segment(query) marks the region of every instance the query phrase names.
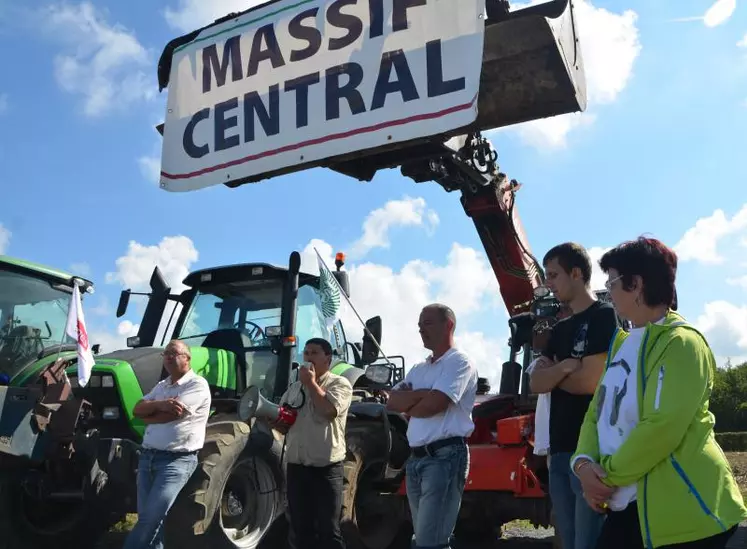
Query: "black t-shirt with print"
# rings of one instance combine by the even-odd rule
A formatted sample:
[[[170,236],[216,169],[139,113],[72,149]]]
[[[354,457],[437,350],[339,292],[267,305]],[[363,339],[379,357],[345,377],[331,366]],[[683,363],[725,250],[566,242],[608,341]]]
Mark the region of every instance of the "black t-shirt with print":
[[[611,304],[597,301],[588,308],[558,322],[554,327],[547,346],[543,354],[558,361],[571,357],[578,358],[607,352],[611,340],[617,326],[615,311]],[[561,452],[575,452],[583,420],[593,395],[579,395],[570,393],[562,389],[556,388],[551,391],[550,414],[550,454]]]

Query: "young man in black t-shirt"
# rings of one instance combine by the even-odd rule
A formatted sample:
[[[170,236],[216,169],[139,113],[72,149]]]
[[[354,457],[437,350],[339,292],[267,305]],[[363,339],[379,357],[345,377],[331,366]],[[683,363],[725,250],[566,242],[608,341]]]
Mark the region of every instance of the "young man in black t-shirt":
[[[603,371],[609,344],[617,326],[616,315],[611,304],[596,301],[590,289],[591,261],[585,249],[578,244],[564,243],[549,250],[543,260],[548,285],[558,300],[569,307],[573,314],[557,323],[553,328],[548,344],[530,374],[530,386],[533,393],[550,393],[550,445],[548,461],[550,473],[550,495],[555,513],[556,529],[561,538],[564,549],[594,549],[604,518],[585,502],[579,480],[570,469],[570,459],[576,448],[583,419]]]

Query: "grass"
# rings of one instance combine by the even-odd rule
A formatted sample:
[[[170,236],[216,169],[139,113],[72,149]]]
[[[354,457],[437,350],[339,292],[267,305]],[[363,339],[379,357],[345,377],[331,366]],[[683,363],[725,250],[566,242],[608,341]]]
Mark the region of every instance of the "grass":
[[[127,514],[125,518],[121,521],[112,526],[109,531],[117,533],[125,533],[131,531],[137,521],[137,514]]]

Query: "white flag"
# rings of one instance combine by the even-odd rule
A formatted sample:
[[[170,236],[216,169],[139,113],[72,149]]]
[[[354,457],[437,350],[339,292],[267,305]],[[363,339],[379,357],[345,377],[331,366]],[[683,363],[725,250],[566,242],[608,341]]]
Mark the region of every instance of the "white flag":
[[[71,337],[77,341],[78,369],[78,382],[81,387],[85,386],[89,380],[94,362],[93,355],[89,343],[78,285],[74,284],[73,294],[68,313],[66,328],[66,333]]]
[[[341,302],[340,290],[332,272],[327,267],[317,250],[315,249],[318,259],[318,265],[320,273],[319,286],[319,292],[322,311],[329,330],[333,326],[337,319],[340,308]]]

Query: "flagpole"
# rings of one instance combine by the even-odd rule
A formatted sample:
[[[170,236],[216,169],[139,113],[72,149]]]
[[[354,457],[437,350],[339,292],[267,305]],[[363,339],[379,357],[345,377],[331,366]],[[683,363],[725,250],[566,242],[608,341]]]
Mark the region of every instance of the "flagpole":
[[[332,276],[332,278],[339,289],[341,294],[345,299],[355,314],[359,321],[374,343],[374,344],[385,360],[389,363],[391,362],[379,345],[378,341],[370,331],[350,300],[342,287],[336,277]],[[332,272],[324,261],[316,248],[314,248],[315,253],[316,253],[321,264],[332,274]]]

